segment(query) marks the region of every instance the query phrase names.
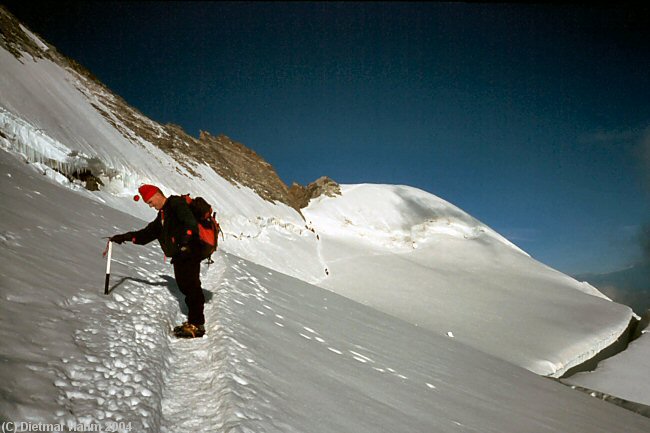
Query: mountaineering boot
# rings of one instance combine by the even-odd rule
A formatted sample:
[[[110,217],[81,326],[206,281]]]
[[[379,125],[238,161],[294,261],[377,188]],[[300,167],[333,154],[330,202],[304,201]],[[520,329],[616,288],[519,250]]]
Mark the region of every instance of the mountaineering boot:
[[[174,333],[176,337],[183,338],[197,338],[202,337],[205,333],[204,325],[196,325],[186,322],[183,323],[183,324],[174,328]]]
[[[174,334],[176,334],[181,331],[182,328],[190,324],[188,323],[190,322],[185,321],[187,322],[183,322],[183,324],[176,326],[173,330]]]

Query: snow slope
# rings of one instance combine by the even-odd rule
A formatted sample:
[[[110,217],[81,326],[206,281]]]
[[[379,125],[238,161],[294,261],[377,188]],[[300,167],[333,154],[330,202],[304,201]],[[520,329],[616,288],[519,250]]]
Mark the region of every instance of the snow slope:
[[[47,59],[34,59],[27,53],[19,60],[0,47],[0,146],[13,155],[21,155],[48,178],[84,197],[148,221],[156,213],[130,199],[142,181],[160,185],[167,194],[191,192],[205,197],[214,205],[225,233],[224,251],[310,283],[314,283],[440,335],[450,332],[464,343],[543,375],[558,375],[612,343],[622,333],[632,316],[631,309],[602,299],[597,291],[534,261],[514,245],[457,208],[428,193],[405,186],[345,186],[343,197],[316,199],[304,213],[312,223],[310,227],[296,211],[284,205],[263,200],[250,189],[229,183],[200,161],[191,164],[197,176],[123,124],[114,116],[108,119],[99,112],[112,113],[106,102],[115,97],[72,70]],[[67,170],[92,164],[102,167],[104,186],[100,192],[90,192],[48,167],[45,163]],[[144,226],[144,221],[121,223],[117,219],[104,236]],[[164,132],[156,123],[141,115],[142,123]],[[45,283],[34,275],[33,283],[40,287]]]
[[[115,97],[90,85],[86,78],[47,59],[34,60],[27,53],[20,61],[0,46],[0,126],[7,139],[0,138],[0,143],[4,148],[21,154],[32,161],[54,160],[61,166],[83,167],[91,163],[101,167],[108,175],[102,177],[105,187],[95,197],[118,209],[150,220],[156,215],[149,209],[133,202],[132,198],[141,183],[159,184],[166,194],[191,193],[196,196],[203,196],[212,204],[219,217],[226,239],[237,239],[239,242],[225,242],[226,249],[244,256],[255,255],[270,265],[271,260],[288,272],[304,279],[309,279],[319,272],[315,262],[300,260],[303,256],[315,255],[315,236],[305,228],[304,220],[296,211],[283,204],[265,201],[249,188],[232,185],[204,164],[196,162],[191,168],[200,176],[194,176],[160,149],[137,135],[116,119],[111,119],[123,130],[130,131],[127,138],[94,107],[101,107],[106,113],[112,110],[101,101]],[[280,240],[291,240],[296,254],[283,254],[283,249],[277,246]],[[160,126],[143,116],[140,120],[164,132]],[[51,176],[58,176],[53,170],[44,168]],[[96,92],[102,92],[103,98],[97,97]]]
[[[650,427],[649,419],[601,401],[480,352],[453,339],[437,335],[307,283],[223,252],[217,255],[215,264],[202,270],[206,298],[207,336],[199,341],[175,340],[168,335],[171,326],[181,320],[180,295],[156,246],[115,245],[110,296],[103,295],[103,236],[142,221],[66,188],[5,152],[0,150],[0,200],[5,204],[0,212],[1,270],[0,336],[1,382],[0,421],[58,424],[76,429],[117,426],[119,431],[156,432],[382,432],[469,431],[492,432],[646,432]]]
[[[576,281],[539,263],[489,228],[456,207],[426,192],[410,187],[386,185],[350,185],[342,187],[342,197],[323,197],[313,200],[304,213],[320,237],[320,254],[330,273],[316,284],[442,335],[450,332],[462,342],[543,375],[559,375],[612,343],[629,322],[631,313],[629,308],[609,301],[593,287]]]
[[[650,406],[650,367],[650,332],[645,331],[640,338],[631,342],[626,350],[611,358],[602,361],[594,371],[578,373],[563,381],[567,383],[598,391],[633,402],[639,403]]]

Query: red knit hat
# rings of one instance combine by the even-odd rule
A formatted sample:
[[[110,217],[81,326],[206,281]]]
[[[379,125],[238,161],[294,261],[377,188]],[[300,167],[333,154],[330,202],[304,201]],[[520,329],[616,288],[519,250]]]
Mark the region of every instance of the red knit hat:
[[[156,193],[161,191],[159,188],[153,185],[147,184],[142,184],[138,189],[139,192],[142,197],[143,201],[146,202]],[[134,196],[134,200],[138,201],[139,200],[139,196],[135,195],[137,196]]]

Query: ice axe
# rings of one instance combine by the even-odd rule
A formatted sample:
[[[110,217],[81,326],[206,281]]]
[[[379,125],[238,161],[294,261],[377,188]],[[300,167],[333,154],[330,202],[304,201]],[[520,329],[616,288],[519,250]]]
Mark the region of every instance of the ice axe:
[[[104,294],[107,295],[109,294],[110,266],[111,267],[112,245],[112,241],[111,243],[110,238],[107,243],[107,246],[103,253],[103,256],[107,258],[107,260],[105,282]]]

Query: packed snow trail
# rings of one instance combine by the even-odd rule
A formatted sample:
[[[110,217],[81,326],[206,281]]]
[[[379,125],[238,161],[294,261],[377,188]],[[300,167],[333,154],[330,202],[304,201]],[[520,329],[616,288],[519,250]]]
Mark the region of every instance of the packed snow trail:
[[[290,433],[294,430],[268,416],[275,412],[269,405],[273,391],[259,386],[264,381],[254,376],[247,365],[255,362],[248,347],[236,339],[235,335],[241,332],[234,308],[242,304],[235,298],[242,295],[240,288],[225,276],[233,273],[232,260],[220,252],[214,255],[215,263],[209,267],[203,265],[202,272],[203,289],[206,294],[205,316],[206,322],[206,334],[203,338],[191,339],[178,339],[169,335],[169,353],[164,362],[161,433],[175,433],[181,431],[190,431],[194,433],[233,432],[265,432],[269,429]],[[244,294],[263,302],[266,290],[253,275],[247,274],[234,279],[254,284],[251,293]],[[177,321],[186,320],[180,311],[177,315]]]
[[[165,362],[164,387],[162,395],[162,420],[159,432],[175,433],[180,431],[203,432],[222,431],[228,422],[229,409],[226,396],[232,391],[228,381],[233,378],[222,371],[222,367],[228,362],[229,345],[220,318],[219,310],[224,306],[217,293],[225,268],[224,259],[215,253],[215,263],[206,268],[204,264],[201,275],[206,301],[204,313],[206,321],[206,333],[204,337],[195,339],[178,339],[170,334],[168,338],[170,342],[170,352]],[[180,311],[177,315],[177,323],[187,319]],[[188,310],[184,306],[183,313]]]

